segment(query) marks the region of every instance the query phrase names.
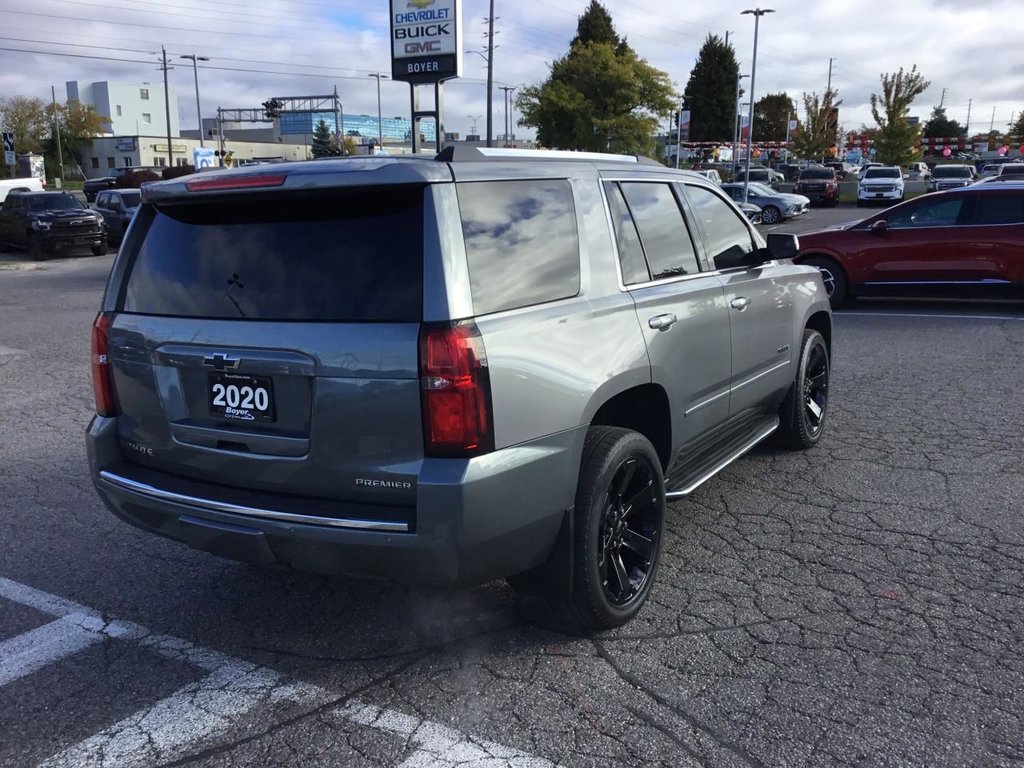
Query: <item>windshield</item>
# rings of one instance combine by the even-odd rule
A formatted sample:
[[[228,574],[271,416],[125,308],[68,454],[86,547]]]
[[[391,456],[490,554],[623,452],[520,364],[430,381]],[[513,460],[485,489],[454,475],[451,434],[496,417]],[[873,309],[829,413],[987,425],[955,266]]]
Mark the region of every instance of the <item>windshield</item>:
[[[774,190],[767,186],[756,182],[751,182],[748,184],[750,192],[762,196],[774,196],[777,194]]]
[[[1000,173],[1002,175],[1024,175],[1024,164],[1015,164],[1013,165],[1005,165],[1001,168]]]
[[[800,178],[801,180],[810,179],[828,179],[830,180],[834,178],[834,174],[832,170],[820,169],[815,169],[811,170],[806,170],[802,172]]]
[[[78,201],[74,196],[66,194],[54,195],[41,195],[29,196],[26,201],[28,209],[35,212],[58,210],[65,210],[80,209],[84,208],[83,204]]]
[[[131,208],[140,206],[141,197],[141,193],[135,192],[133,193],[121,193],[120,196],[125,208]]]
[[[893,168],[872,168],[867,171],[865,175],[865,179],[892,178],[902,178],[899,169]]]
[[[970,178],[970,170],[965,166],[941,166],[933,169],[932,174],[933,178]]]

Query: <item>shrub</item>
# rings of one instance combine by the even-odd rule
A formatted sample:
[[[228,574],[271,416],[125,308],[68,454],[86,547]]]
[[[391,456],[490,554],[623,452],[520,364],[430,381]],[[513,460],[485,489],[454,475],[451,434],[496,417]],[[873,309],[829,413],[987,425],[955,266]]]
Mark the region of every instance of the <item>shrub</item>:
[[[182,166],[168,167],[163,169],[162,174],[163,181],[177,178],[195,173],[196,171],[195,167],[191,165],[184,165]]]
[[[124,174],[118,177],[115,183],[115,188],[139,188],[143,183],[157,181],[161,179],[160,175],[150,170],[139,170]]]

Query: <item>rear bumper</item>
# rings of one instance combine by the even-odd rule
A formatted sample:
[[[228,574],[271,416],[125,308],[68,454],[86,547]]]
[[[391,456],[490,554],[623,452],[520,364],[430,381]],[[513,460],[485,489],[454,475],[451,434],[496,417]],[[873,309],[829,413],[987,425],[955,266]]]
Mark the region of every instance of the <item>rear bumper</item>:
[[[181,494],[127,477],[116,468],[127,466],[116,439],[116,419],[95,417],[87,430],[87,445],[93,482],[102,500],[116,516],[139,528],[221,556],[259,564],[279,563],[305,571],[415,583],[454,585],[477,584],[534,568],[547,560],[566,512],[572,506],[585,428],[562,433],[472,459],[424,459],[418,481],[415,526],[387,525],[377,514],[340,520],[288,514],[275,516],[269,505],[248,509],[191,494]]]

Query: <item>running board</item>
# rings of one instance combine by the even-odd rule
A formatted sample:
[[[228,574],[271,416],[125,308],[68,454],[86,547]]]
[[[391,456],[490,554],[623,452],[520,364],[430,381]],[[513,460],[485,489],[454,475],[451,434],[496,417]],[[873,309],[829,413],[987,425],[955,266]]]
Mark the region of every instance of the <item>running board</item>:
[[[678,471],[670,473],[667,484],[670,489],[666,491],[666,499],[681,498],[691,493],[723,469],[748,452],[756,445],[773,433],[778,428],[780,421],[776,414],[744,429],[740,434],[733,434],[733,440],[722,441],[722,449],[713,451],[704,459],[685,472]],[[745,432],[743,441],[736,447],[735,439]]]

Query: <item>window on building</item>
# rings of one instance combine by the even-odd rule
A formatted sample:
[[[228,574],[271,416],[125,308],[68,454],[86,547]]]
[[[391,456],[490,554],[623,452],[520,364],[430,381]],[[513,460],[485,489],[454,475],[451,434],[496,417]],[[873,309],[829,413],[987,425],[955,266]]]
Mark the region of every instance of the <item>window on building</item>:
[[[99,158],[97,157],[91,157],[91,169],[99,169],[100,165]]]
[[[141,88],[140,91],[140,98],[143,100],[148,100],[149,98],[149,90],[146,88]]]
[[[116,105],[116,115],[120,117],[121,115],[122,117],[122,106],[120,105]]]
[[[107,168],[114,168],[116,167],[115,162],[115,158],[113,157],[107,157]]]
[[[162,157],[155,157],[153,164],[155,166],[162,167],[166,167],[166,158]]]
[[[142,121],[147,124],[151,124],[152,122],[152,118],[150,113],[142,113]]]
[[[133,161],[131,157],[124,157],[123,159],[123,163],[124,167],[132,167],[133,165]]]
[[[179,166],[185,166],[189,164],[187,158],[177,158],[176,161],[176,165]]]

